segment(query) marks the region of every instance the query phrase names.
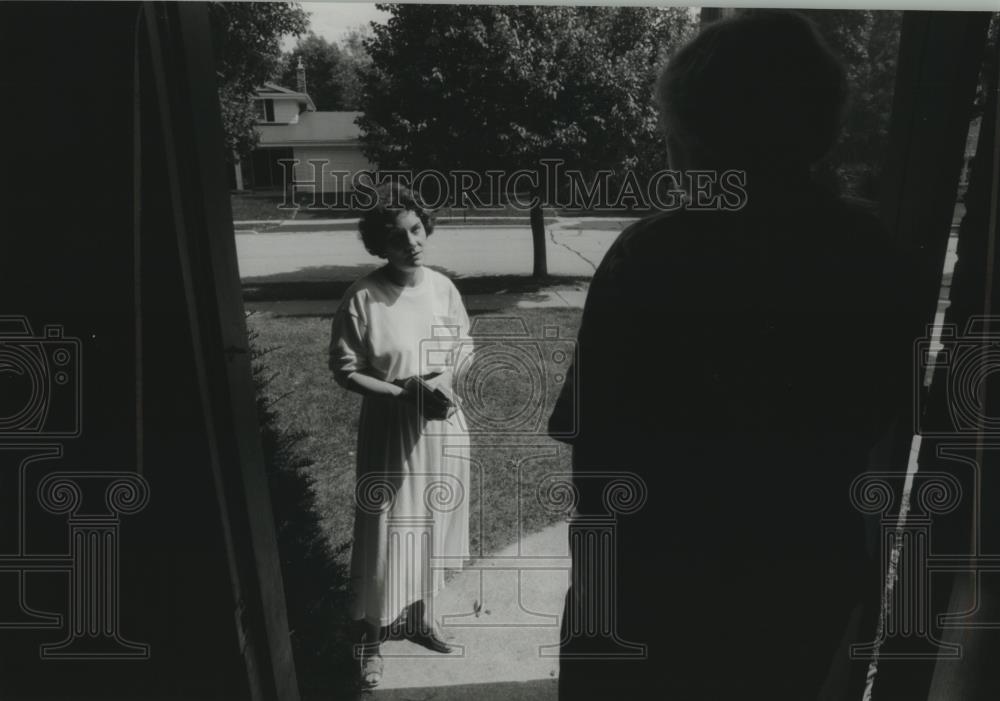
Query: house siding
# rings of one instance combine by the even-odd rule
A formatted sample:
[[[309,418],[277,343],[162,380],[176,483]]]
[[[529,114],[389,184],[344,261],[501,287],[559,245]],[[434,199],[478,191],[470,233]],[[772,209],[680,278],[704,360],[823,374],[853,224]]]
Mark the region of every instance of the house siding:
[[[289,123],[293,121],[298,117],[299,111],[297,100],[274,99],[274,121],[277,123]]]
[[[358,145],[351,144],[342,146],[313,147],[299,146],[294,147],[294,157],[300,161],[295,167],[295,177],[297,182],[311,182],[314,178],[313,170],[308,160],[324,160],[323,171],[327,174],[323,177],[322,190],[328,192],[351,189],[350,177],[346,178],[340,177],[335,183],[333,177],[328,174],[332,171],[346,171],[352,175],[362,170],[374,170]]]

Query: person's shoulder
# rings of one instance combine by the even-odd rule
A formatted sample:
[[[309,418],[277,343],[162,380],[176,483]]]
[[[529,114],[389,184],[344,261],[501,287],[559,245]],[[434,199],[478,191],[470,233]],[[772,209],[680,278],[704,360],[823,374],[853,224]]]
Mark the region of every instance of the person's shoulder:
[[[665,211],[641,218],[631,223],[622,230],[613,241],[608,251],[610,256],[619,257],[627,256],[636,245],[640,244],[653,236],[659,236],[665,231],[669,231],[675,227],[679,212]]]
[[[428,281],[437,292],[448,294],[457,294],[458,291],[452,280],[444,274],[429,267],[424,267],[425,273],[428,277]]]
[[[605,258],[608,267],[617,267],[630,262],[642,263],[658,257],[668,250],[677,252],[678,248],[702,241],[699,232],[712,229],[713,223],[717,225],[718,214],[714,212],[699,211],[694,212],[682,208],[655,213],[631,223],[618,235],[609,248]]]
[[[340,304],[341,308],[358,308],[364,306],[367,301],[373,298],[385,284],[379,271],[376,269],[358,279],[349,286],[342,295]]]
[[[345,297],[364,297],[384,286],[384,280],[379,270],[374,270],[358,279],[352,284],[345,293]]]
[[[684,226],[690,217],[683,208],[675,210],[663,211],[649,215],[631,223],[619,235],[616,241],[621,241],[623,245],[641,241],[650,236],[659,236],[676,231]]]
[[[425,266],[424,269],[425,273],[433,284],[447,286],[452,285],[451,280],[444,274],[430,267]]]

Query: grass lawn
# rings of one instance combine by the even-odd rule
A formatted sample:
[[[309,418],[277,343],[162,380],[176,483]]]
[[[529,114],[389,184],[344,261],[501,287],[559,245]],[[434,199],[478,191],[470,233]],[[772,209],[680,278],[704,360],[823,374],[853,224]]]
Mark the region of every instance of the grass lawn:
[[[277,209],[282,200],[279,196],[256,196],[248,194],[231,193],[230,197],[233,221],[282,220],[292,218],[293,211]]]
[[[346,565],[349,550],[341,548],[351,540],[353,529],[356,437],[361,398],[335,385],[326,365],[331,320],[326,317],[287,317],[260,312],[249,315],[248,326],[257,335],[255,344],[266,352],[262,360],[271,379],[265,390],[282,429],[305,434],[298,451],[313,464],[305,470],[312,479],[322,526],[332,548]],[[546,475],[570,470],[569,447],[537,433],[503,436],[492,433],[473,436],[470,494],[470,537],[473,556],[488,554],[561,519],[563,515],[544,508],[532,489]],[[544,390],[529,382],[527,373],[513,365],[495,362],[481,372],[476,386],[488,403],[486,410],[489,417],[528,417],[527,424],[543,429],[559,388],[551,378],[558,370],[551,353],[539,353],[546,365],[544,375],[550,378]],[[478,327],[508,328],[511,317],[519,317],[527,326],[531,339],[543,339],[543,327],[558,327],[558,338],[575,340],[581,310],[559,308],[511,309],[506,312],[472,316]],[[543,349],[553,348],[541,340],[535,347]],[[488,361],[488,352],[479,356]]]
[[[230,198],[234,222],[245,221],[276,221],[294,219],[323,219],[356,218],[358,213],[327,206],[311,207],[311,193],[299,193],[296,198],[300,208],[282,209],[278,207],[284,203],[284,196],[279,193],[240,193],[232,192]]]

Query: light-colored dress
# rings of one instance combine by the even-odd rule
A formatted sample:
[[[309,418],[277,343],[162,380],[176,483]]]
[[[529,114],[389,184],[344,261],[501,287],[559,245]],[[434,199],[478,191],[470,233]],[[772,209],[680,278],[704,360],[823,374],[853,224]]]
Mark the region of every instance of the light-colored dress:
[[[445,569],[460,568],[469,555],[469,491],[470,445],[463,418],[458,414],[445,421],[423,419],[416,403],[386,397],[364,396],[358,432],[356,512],[351,564],[352,617],[388,626],[410,604],[437,592],[443,586]],[[389,382],[468,362],[471,351],[468,317],[457,290],[446,276],[424,267],[421,283],[411,287],[397,286],[380,269],[355,282],[344,295],[333,321],[330,349],[330,367],[336,375],[361,372]]]

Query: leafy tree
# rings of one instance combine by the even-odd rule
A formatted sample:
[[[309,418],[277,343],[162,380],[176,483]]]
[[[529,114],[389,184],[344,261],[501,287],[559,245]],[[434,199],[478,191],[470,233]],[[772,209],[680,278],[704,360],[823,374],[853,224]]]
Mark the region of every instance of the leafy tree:
[[[297,89],[297,68],[300,58],[305,70],[307,86],[306,90],[318,110],[337,110],[344,109],[344,87],[341,80],[345,60],[341,48],[310,31],[307,36],[299,38],[294,49],[290,52],[283,54],[279,71],[274,81],[286,88]]]
[[[312,32],[298,40],[296,47],[282,56],[274,81],[287,88],[296,89],[298,61],[301,57],[306,74],[307,92],[319,110],[359,110],[361,101],[362,75],[371,62],[364,44],[365,39],[371,36],[371,31],[364,28],[355,28],[350,31],[340,43],[330,42]]]
[[[343,110],[361,110],[363,82],[364,73],[371,67],[371,60],[364,42],[371,39],[372,33],[370,27],[363,26],[351,29],[340,43],[343,61],[341,65],[340,80],[343,91]]]
[[[374,27],[374,36],[366,43],[372,62],[365,75],[361,125],[366,155],[383,168],[455,170],[541,171],[541,159],[564,159],[565,167],[587,171],[612,167],[619,176],[638,168],[661,167],[665,160],[651,88],[666,48],[679,43],[691,29],[692,19],[686,9],[525,6],[382,5],[391,15],[386,24]],[[545,189],[540,176],[531,215],[536,277],[547,274],[541,194]]]
[[[885,158],[898,55],[901,15],[899,11],[814,10],[803,12],[814,21],[832,49],[843,61],[846,69],[850,95],[846,120],[841,136],[827,157],[818,165],[818,176],[845,193],[874,199],[878,198],[878,184]]]
[[[300,35],[306,31],[308,24],[307,13],[295,2],[265,2],[229,3],[213,2],[209,8],[227,157],[231,160],[248,155],[257,144],[258,136],[254,126],[255,116],[253,99],[257,88],[274,74],[281,58],[280,40],[287,34]]]

